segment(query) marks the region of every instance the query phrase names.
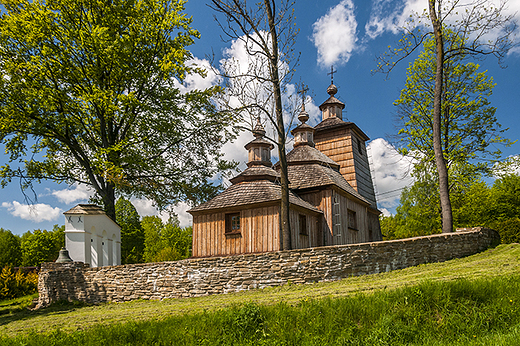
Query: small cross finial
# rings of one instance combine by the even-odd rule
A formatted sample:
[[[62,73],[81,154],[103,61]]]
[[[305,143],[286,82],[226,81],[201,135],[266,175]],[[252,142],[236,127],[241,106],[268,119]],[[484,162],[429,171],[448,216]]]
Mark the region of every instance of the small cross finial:
[[[301,94],[302,102],[302,110],[306,109],[305,108],[305,95],[308,90],[309,90],[308,86],[307,86],[302,83],[301,85],[301,89],[297,92],[300,94]]]
[[[327,75],[331,75],[331,84],[333,84],[333,77],[334,73],[335,73],[338,71],[333,69],[333,65],[331,65],[331,70],[328,74],[327,72]]]

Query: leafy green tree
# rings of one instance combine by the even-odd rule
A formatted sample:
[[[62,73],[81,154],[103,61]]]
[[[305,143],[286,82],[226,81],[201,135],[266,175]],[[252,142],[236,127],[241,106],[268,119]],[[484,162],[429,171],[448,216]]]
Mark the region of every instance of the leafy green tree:
[[[19,237],[11,233],[11,231],[0,228],[0,268],[3,268],[5,266],[20,266],[22,262],[21,242]]]
[[[517,28],[517,23],[512,14],[508,15],[502,14],[506,8],[506,1],[491,5],[488,0],[473,0],[461,7],[460,0],[428,0],[428,8],[421,17],[415,19],[412,15],[405,25],[403,37],[394,50],[379,57],[378,70],[388,74],[398,62],[409,56],[428,39],[434,38],[435,46],[433,50],[435,58],[433,87],[431,95],[432,100],[431,137],[433,145],[434,161],[439,183],[439,191],[442,215],[442,226],[443,232],[453,232],[453,218],[449,190],[449,177],[447,161],[444,155],[443,140],[444,142],[442,127],[447,118],[442,115],[445,110],[443,105],[446,88],[444,74],[448,65],[453,65],[457,59],[493,55],[501,60],[514,45],[513,39]]]
[[[495,115],[496,110],[487,99],[491,95],[494,86],[493,79],[479,70],[479,65],[471,62],[463,63],[464,56],[458,56],[445,63],[443,72],[442,119],[441,125],[443,154],[449,171],[452,165],[487,173],[490,167],[484,160],[489,159],[499,159],[501,152],[493,145],[498,143],[508,145],[512,144],[509,140],[502,137],[503,130]],[[417,169],[433,171],[435,159],[433,139],[433,98],[435,82],[435,39],[426,39],[423,45],[424,50],[408,69],[406,84],[395,104],[398,108],[398,116],[400,141],[405,145],[400,150],[402,154],[413,156],[418,163]],[[473,166],[461,166],[470,162],[474,162]],[[458,40],[453,34],[448,39]]]
[[[64,234],[65,226],[61,226],[55,225],[52,231],[42,230],[38,229],[31,232],[30,231],[23,234],[21,239],[22,261],[22,266],[38,266],[45,262],[51,262],[56,260],[59,254],[59,250],[65,245],[65,239]]]
[[[512,218],[496,222],[494,225],[496,230],[499,231],[502,243],[506,244],[511,243],[520,243],[520,218]]]
[[[144,262],[152,262],[157,253],[161,252],[162,246],[161,237],[161,233],[163,226],[162,220],[157,216],[144,216],[141,222],[141,225],[144,232],[145,238],[145,244],[144,257],[143,255]]]
[[[492,212],[490,219],[501,221],[517,218],[520,218],[520,175],[510,174],[497,179],[494,183],[491,189],[491,199],[490,208]]]
[[[145,262],[155,262],[179,260],[191,256],[192,236],[192,227],[180,228],[176,218],[171,218],[168,223],[164,224],[160,218],[156,216],[145,216],[141,222],[145,235],[145,245],[144,258]]]
[[[204,74],[204,70],[188,65],[192,56],[187,48],[200,34],[190,27],[191,19],[183,11],[183,0],[130,1],[124,0],[105,1],[97,0],[0,0],[3,11],[0,21],[0,68],[3,76],[0,80],[0,138],[10,156],[10,164],[0,167],[3,186],[16,177],[23,179],[27,188],[33,180],[49,179],[59,182],[87,184],[93,188],[109,216],[115,220],[115,193],[150,198],[160,207],[182,200],[200,201],[214,195],[219,188],[206,181],[218,170],[228,167],[220,159],[220,149],[227,138],[226,126],[230,123],[231,115],[217,113],[211,99],[221,88],[182,92],[179,88],[188,73]]]
[[[400,204],[396,209],[396,215],[384,218],[382,228],[387,239],[395,239],[440,233],[442,230],[438,184],[435,171],[422,171],[413,185],[402,190]],[[464,174],[468,172],[475,172],[475,168],[460,167],[452,166],[450,180],[453,184],[450,191],[453,209],[454,223],[455,228],[485,226],[490,225],[491,192],[486,183],[481,180],[479,175]]]
[[[490,211],[491,207],[491,190],[483,180],[477,179],[462,187],[454,190],[452,194],[453,216],[455,227],[460,228],[484,226],[490,226],[492,220]]]
[[[491,106],[487,98],[491,95],[494,84],[492,78],[486,76],[486,72],[480,72],[478,65],[471,62],[464,63],[465,55],[460,53],[443,63],[442,80],[443,90],[440,107],[441,111],[441,123],[440,121],[442,160],[446,173],[447,191],[448,197],[454,190],[454,186],[464,186],[457,181],[477,176],[481,173],[489,173],[490,163],[499,158],[501,153],[494,144],[510,145],[511,141],[501,136],[504,131],[495,116],[495,108]],[[449,208],[449,217],[442,222],[449,222],[449,230],[454,226],[453,199],[443,200],[440,185],[438,158],[435,147],[435,106],[435,91],[437,75],[436,66],[437,62],[435,37],[424,40],[423,46],[424,50],[408,69],[405,87],[402,91],[400,97],[395,103],[398,108],[398,119],[402,128],[399,132],[400,139],[406,145],[400,150],[402,154],[413,156],[417,162],[413,172],[417,177],[423,171],[436,172],[437,191],[441,215],[443,209]],[[465,40],[451,31],[444,30],[444,39],[454,49],[465,46]]]
[[[143,261],[144,247],[144,232],[141,226],[139,214],[131,202],[121,196],[117,201],[115,206],[116,210],[116,221],[121,227],[121,264],[140,263]]]

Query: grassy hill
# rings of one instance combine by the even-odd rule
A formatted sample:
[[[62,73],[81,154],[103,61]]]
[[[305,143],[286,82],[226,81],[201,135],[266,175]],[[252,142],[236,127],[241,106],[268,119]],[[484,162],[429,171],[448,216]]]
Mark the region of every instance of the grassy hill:
[[[28,311],[22,306],[31,299],[0,303],[0,336],[0,344],[105,344],[253,344],[279,345],[366,344],[408,344],[441,345],[445,344],[484,345],[494,344],[513,345],[520,337],[520,244],[500,245],[477,255],[442,263],[428,264],[387,273],[350,278],[339,281],[304,285],[290,285],[224,295],[157,301],[134,301],[126,303],[110,303],[94,306],[75,304],[56,305],[39,311]]]

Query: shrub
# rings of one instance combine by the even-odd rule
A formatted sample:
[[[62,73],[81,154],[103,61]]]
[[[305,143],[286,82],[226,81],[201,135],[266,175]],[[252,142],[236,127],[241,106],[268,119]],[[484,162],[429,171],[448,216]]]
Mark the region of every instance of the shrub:
[[[13,272],[12,267],[5,266],[2,270],[0,274],[0,300],[7,299],[11,299],[23,296],[37,292],[38,274],[34,271],[25,274],[20,270]]]
[[[495,229],[499,232],[501,238],[501,242],[505,244],[514,243],[520,243],[520,218],[509,219],[504,221],[500,221],[493,225]]]

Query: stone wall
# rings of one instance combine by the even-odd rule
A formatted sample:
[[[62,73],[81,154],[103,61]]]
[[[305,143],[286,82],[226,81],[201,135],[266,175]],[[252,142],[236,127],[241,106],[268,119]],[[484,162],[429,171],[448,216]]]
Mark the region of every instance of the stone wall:
[[[307,283],[337,280],[351,276],[377,273],[404,268],[430,262],[439,262],[475,254],[499,242],[499,234],[492,230],[480,228],[465,231],[398,240],[264,253],[248,254],[223,257],[195,258],[173,262],[151,263],[92,268],[80,262],[62,264],[56,263],[44,263],[39,274],[39,307],[44,307],[58,300],[77,300],[90,303],[119,302],[137,299],[157,299],[201,296],[211,294],[219,294],[286,284],[289,280],[293,283]]]

